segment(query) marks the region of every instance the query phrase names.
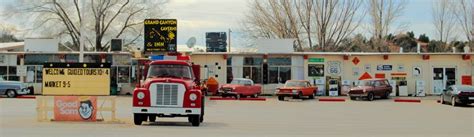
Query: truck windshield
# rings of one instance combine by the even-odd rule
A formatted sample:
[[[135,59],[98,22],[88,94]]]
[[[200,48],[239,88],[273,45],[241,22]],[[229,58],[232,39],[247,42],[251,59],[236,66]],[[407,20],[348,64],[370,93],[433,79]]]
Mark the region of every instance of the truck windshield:
[[[191,70],[189,66],[181,65],[151,65],[148,72],[148,78],[155,77],[176,77],[190,79],[192,78],[192,75]]]

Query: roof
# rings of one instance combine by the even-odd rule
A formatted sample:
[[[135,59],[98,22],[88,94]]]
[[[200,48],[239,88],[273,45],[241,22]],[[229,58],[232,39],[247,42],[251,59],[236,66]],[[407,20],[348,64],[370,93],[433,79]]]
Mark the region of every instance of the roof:
[[[24,42],[10,42],[8,43],[0,43],[0,51],[5,50],[9,50],[17,48],[23,48],[24,46]]]

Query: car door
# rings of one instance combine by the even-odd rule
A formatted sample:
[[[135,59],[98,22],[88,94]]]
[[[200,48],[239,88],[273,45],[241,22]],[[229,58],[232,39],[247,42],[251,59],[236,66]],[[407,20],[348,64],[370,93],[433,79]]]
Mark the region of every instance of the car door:
[[[244,86],[242,87],[243,89],[243,94],[246,95],[252,95],[253,90],[252,87],[253,86],[250,80],[245,80],[244,82]]]
[[[381,81],[377,80],[375,80],[373,85],[373,89],[374,95],[378,96],[382,96],[383,94],[383,90],[385,89],[383,89]]]
[[[313,90],[310,84],[308,83],[310,82],[304,82],[304,86],[302,88],[303,93],[305,96],[312,95],[313,94]]]

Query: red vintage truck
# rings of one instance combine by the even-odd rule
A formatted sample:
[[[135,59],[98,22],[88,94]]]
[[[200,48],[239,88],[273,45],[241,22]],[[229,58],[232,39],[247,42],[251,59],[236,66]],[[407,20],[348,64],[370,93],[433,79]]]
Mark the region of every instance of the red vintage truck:
[[[146,65],[144,74],[146,74],[146,79],[133,91],[133,112],[135,125],[141,125],[143,121],[147,121],[154,122],[157,117],[188,117],[188,121],[194,126],[199,126],[202,121],[203,123],[204,115],[204,97],[199,86],[199,65],[193,65],[185,61],[179,60],[160,60],[158,61],[153,61]]]

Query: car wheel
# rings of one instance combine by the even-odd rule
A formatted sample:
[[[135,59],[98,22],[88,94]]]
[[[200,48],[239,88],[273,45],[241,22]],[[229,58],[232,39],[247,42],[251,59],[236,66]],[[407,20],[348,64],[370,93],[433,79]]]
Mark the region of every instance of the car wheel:
[[[134,114],[134,124],[137,125],[141,125],[144,120],[146,117],[141,114]]]
[[[302,93],[300,92],[298,92],[298,95],[292,97],[295,99],[301,99],[302,97]]]
[[[440,97],[440,104],[445,104],[444,98],[442,94]]]
[[[188,117],[188,121],[193,125],[191,126],[199,126],[200,124],[200,115],[192,115]]]
[[[389,92],[385,92],[384,97],[383,95],[383,99],[388,99],[390,95],[390,93]]]
[[[356,100],[358,98],[356,97],[350,97],[350,100]]]
[[[155,122],[156,121],[156,117],[158,117],[154,115],[150,115],[148,116],[149,122]]]
[[[309,99],[314,99],[314,91],[310,96],[309,94]]]
[[[455,99],[457,98],[453,97],[451,99],[451,104],[452,106],[456,106],[457,104],[456,105],[456,100]]]
[[[374,95],[371,91],[369,94],[368,92],[367,100],[369,101],[373,101],[374,99]]]
[[[236,94],[235,97],[236,99],[240,99],[241,97],[241,95],[240,94]]]
[[[278,96],[278,100],[280,101],[284,101],[284,96]]]
[[[251,97],[255,98],[258,98],[258,94],[255,94]]]
[[[17,96],[16,91],[14,90],[7,90],[6,94],[8,98],[13,98]]]

